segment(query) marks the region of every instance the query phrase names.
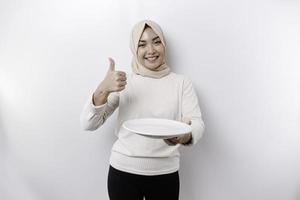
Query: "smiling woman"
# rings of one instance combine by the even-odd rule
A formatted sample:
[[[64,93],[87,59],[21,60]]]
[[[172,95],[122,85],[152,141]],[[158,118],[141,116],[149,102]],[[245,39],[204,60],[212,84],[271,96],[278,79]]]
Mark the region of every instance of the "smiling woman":
[[[154,32],[152,28],[147,25],[139,41],[138,46],[137,54],[138,56],[138,60],[142,65],[151,70],[155,70],[163,64],[165,63],[165,48],[163,45],[161,40],[158,35]]]
[[[110,59],[110,66],[105,78],[88,100],[81,115],[81,121],[82,125],[85,130],[95,130],[101,126],[115,110],[119,107],[117,132],[118,138],[113,146],[110,159],[110,166],[107,183],[109,196],[111,200],[128,200],[137,199],[142,200],[144,196],[146,200],[178,200],[179,196],[179,156],[180,158],[179,148],[181,145],[190,146],[194,145],[202,137],[204,130],[204,124],[202,119],[197,97],[194,91],[191,81],[184,76],[171,72],[170,68],[167,64],[165,59],[166,45],[161,28],[153,21],[146,20],[135,25],[132,31],[130,46],[133,54],[132,61],[132,69],[133,73],[129,74],[115,70],[115,65],[114,60]],[[171,121],[181,121],[186,123],[191,126],[189,130],[176,137],[165,139],[160,137],[154,138],[144,136],[139,134],[133,130],[129,130],[124,127],[125,121],[136,119],[142,119],[144,118],[167,119]],[[174,130],[168,128],[167,132],[173,133]]]
[[[163,33],[159,25],[152,21],[148,20],[136,24],[133,28],[132,35],[130,43],[131,50],[133,54],[132,67],[134,72],[143,76],[158,78],[160,78],[170,73],[170,69],[165,60],[166,50],[166,43],[164,38]]]

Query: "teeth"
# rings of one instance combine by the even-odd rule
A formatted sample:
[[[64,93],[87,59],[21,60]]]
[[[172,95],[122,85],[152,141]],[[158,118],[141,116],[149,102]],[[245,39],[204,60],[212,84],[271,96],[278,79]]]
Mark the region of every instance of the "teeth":
[[[145,59],[148,59],[146,60],[153,61],[157,59],[157,57],[149,57]]]

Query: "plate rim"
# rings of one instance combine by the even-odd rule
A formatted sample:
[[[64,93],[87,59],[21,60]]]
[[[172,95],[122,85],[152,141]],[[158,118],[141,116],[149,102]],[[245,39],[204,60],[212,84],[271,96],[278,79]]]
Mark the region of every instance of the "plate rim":
[[[192,131],[191,126],[183,122],[175,120],[163,118],[135,118],[137,119],[133,119],[127,120],[122,123],[122,127],[123,127],[127,130],[137,134],[146,136],[154,138],[168,138],[177,137],[188,133]],[[168,121],[172,123],[176,123],[184,126],[190,130],[187,132],[182,133],[168,134],[169,135],[163,134],[157,135],[152,135],[151,133],[143,132],[138,130],[134,130],[126,126],[126,124],[130,121],[137,121],[140,120],[161,120]]]

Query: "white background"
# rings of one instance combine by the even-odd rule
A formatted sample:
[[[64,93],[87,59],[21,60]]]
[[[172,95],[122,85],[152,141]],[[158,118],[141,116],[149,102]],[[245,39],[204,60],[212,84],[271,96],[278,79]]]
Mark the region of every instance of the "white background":
[[[300,2],[296,0],[228,0],[168,1],[156,0],[107,1],[91,0],[80,1],[57,0],[49,1],[27,0],[1,0],[0,7],[0,200],[100,200],[108,199],[106,184],[110,151],[112,144],[116,139],[113,133],[113,128],[116,124],[116,113],[99,129],[94,132],[85,132],[80,129],[79,116],[86,99],[104,77],[108,67],[108,56],[114,57],[116,64],[116,69],[130,72],[131,53],[129,47],[129,35],[133,25],[143,19],[151,19],[159,23],[164,31],[168,47],[168,62],[174,72],[185,74],[193,81],[198,97],[206,127],[205,135],[197,145],[191,148],[182,148],[182,154],[180,174],[181,178],[181,189],[180,196],[182,200],[300,200],[300,23]]]

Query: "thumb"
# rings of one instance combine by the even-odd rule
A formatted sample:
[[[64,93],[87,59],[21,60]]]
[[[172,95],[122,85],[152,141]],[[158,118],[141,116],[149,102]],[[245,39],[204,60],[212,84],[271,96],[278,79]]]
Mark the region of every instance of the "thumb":
[[[115,71],[115,63],[113,59],[109,57],[110,58],[108,58],[110,63],[109,70],[110,71]]]
[[[182,122],[187,123],[185,124],[191,125],[191,118],[189,117],[183,117]]]

